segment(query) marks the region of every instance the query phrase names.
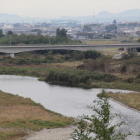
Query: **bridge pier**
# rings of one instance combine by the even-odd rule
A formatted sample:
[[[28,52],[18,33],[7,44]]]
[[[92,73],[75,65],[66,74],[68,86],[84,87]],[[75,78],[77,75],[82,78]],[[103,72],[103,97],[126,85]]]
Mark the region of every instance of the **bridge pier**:
[[[13,53],[6,54],[12,58],[14,58],[15,54],[14,53]]]

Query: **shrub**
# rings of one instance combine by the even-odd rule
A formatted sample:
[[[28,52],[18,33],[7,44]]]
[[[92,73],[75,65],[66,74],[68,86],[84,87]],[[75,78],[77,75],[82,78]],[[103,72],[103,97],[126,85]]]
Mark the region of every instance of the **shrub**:
[[[96,72],[93,72],[81,70],[56,70],[58,71],[54,70],[51,70],[47,78],[46,77],[46,81],[56,82],[58,83],[62,83],[67,85],[71,85],[72,86],[77,85],[81,83],[88,85],[91,85],[92,83],[92,81],[102,81],[111,82],[116,80],[116,77],[110,74],[100,74]]]
[[[53,56],[49,55],[48,54],[45,58],[45,59],[50,60],[54,60]]]
[[[125,80],[125,81],[129,83],[133,83],[134,82],[134,78],[129,78]]]

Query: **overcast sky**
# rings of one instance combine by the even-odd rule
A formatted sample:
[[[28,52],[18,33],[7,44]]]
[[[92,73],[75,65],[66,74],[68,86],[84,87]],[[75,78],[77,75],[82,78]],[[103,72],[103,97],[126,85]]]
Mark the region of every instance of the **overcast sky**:
[[[15,14],[24,17],[36,17],[53,18],[57,18],[63,16],[86,16],[95,14],[95,15],[102,11],[108,11],[113,13],[117,13],[122,12],[126,10],[136,9],[140,9],[140,0],[0,0],[0,13],[4,13]]]

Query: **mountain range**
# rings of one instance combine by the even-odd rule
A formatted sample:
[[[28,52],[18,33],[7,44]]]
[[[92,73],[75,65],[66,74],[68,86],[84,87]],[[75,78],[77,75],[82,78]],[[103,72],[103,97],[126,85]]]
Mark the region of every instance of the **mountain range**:
[[[96,22],[94,23],[99,22],[101,23],[106,22],[111,22],[116,19],[118,22],[135,21],[140,21],[140,9],[132,9],[134,10],[129,10],[119,13],[116,14],[108,12],[109,11],[103,11],[96,15],[91,16],[77,17],[62,17],[59,19],[64,19],[77,20],[81,21],[85,23],[91,23]]]
[[[103,11],[96,15],[88,16],[80,16],[76,17],[70,16],[63,16],[59,18],[54,18],[50,19],[37,17],[27,17],[23,18],[17,15],[10,14],[6,13],[0,13],[0,23],[8,23],[6,22],[13,23],[21,23],[25,22],[25,23],[42,22],[50,22],[52,20],[66,20],[77,21],[85,23],[102,22],[112,22],[115,18],[118,22],[127,21],[140,21],[140,9],[132,9],[134,10],[129,10],[119,13],[116,14],[108,12],[109,11]]]

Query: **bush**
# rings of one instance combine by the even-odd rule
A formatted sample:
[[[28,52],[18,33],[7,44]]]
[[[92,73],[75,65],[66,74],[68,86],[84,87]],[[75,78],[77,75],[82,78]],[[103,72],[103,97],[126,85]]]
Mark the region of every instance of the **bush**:
[[[134,82],[134,78],[129,78],[125,80],[127,83],[133,83]]]
[[[81,70],[57,70],[57,71],[55,70],[51,70],[47,78],[46,77],[46,81],[57,82],[57,83],[61,83],[72,86],[77,85],[82,83],[86,85],[91,85],[93,81],[100,81],[111,82],[116,80],[116,77],[110,74],[100,74],[96,72],[93,72]]]
[[[84,52],[85,55],[85,59],[90,59],[88,58],[94,59],[99,58],[97,57],[101,56],[101,53],[97,51],[93,50],[89,50]]]
[[[53,56],[49,55],[48,54],[45,58],[45,59],[50,60],[54,60]]]

